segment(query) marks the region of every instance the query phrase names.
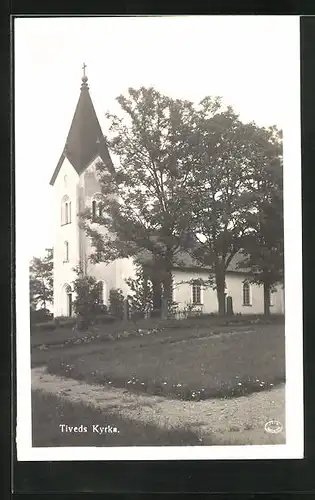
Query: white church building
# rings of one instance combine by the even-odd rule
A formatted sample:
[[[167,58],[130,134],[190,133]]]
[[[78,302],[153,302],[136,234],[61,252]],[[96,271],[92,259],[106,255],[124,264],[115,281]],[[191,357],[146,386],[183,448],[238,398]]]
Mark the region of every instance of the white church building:
[[[74,313],[72,305],[73,296],[72,283],[76,277],[73,268],[80,263],[85,262],[87,273],[102,282],[103,304],[108,304],[110,288],[121,289],[126,296],[130,292],[125,280],[135,275],[135,267],[133,259],[119,259],[109,264],[102,263],[94,264],[89,262],[91,247],[89,239],[79,225],[79,213],[89,206],[93,211],[97,210],[97,198],[101,191],[96,172],[96,165],[102,160],[109,168],[113,165],[90,95],[87,76],[82,77],[81,91],[65,145],[50,182],[54,189],[55,197],[54,282],[54,316],[70,316]],[[179,311],[192,306],[204,313],[215,313],[218,309],[216,292],[211,288],[202,286],[198,280],[207,280],[209,272],[187,257],[181,265],[173,268],[173,299],[178,305]],[[232,259],[226,275],[226,295],[232,297],[234,313],[251,314],[263,314],[263,287],[250,284],[246,281],[246,273],[236,268],[236,259]],[[281,285],[271,295],[271,313],[278,314],[284,313],[284,292]]]

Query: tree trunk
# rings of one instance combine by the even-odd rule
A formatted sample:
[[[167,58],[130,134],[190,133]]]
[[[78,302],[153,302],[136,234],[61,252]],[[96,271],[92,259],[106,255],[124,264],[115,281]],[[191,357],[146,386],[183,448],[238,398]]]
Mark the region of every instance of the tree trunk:
[[[163,285],[163,295],[164,307],[161,309],[165,310],[163,312],[163,316],[168,316],[169,310],[170,312],[170,307],[172,303],[173,292],[172,287],[172,275],[171,271],[165,271],[162,283]]]
[[[43,308],[46,309],[46,294],[45,285],[44,281],[42,281],[43,291]]]
[[[224,316],[226,313],[226,308],[225,287],[225,274],[221,272],[217,272],[216,275],[216,286],[218,305],[218,312],[220,316]]]
[[[270,317],[270,287],[268,283],[264,283],[263,287],[264,289],[264,316],[268,317],[269,315]]]
[[[161,282],[154,278],[151,278],[153,291],[153,309],[156,310],[160,310],[161,308],[162,290],[161,286]]]

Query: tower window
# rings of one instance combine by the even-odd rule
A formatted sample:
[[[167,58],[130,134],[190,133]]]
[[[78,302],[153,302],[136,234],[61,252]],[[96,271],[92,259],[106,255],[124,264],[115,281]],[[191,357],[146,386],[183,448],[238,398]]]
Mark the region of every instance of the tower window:
[[[195,304],[201,304],[201,286],[200,282],[196,281],[192,284],[192,303]]]
[[[65,241],[64,246],[64,262],[69,262],[69,245],[68,241]]]
[[[96,217],[96,202],[94,199],[92,202],[92,216],[95,217]]]
[[[249,306],[251,305],[250,296],[250,286],[248,282],[244,282],[243,285],[243,305],[245,306]]]
[[[71,223],[71,201],[70,201],[68,196],[64,196],[62,199],[61,208],[61,225],[63,225]]]
[[[102,194],[100,193],[94,193],[93,197],[92,198],[91,208],[92,210],[92,219],[96,219],[97,217],[101,217],[103,212],[101,203],[102,201]]]
[[[99,283],[98,281],[98,303],[100,304],[104,304],[104,284],[101,280]]]

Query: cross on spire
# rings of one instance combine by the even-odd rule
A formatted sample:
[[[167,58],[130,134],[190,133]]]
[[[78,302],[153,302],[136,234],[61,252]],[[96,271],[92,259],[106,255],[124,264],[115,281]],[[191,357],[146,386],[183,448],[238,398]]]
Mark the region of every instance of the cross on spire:
[[[88,89],[88,87],[87,83],[88,79],[86,75],[86,67],[87,67],[85,63],[84,62],[82,67],[83,73],[83,75],[81,79],[82,81],[81,89],[86,88],[84,89]]]

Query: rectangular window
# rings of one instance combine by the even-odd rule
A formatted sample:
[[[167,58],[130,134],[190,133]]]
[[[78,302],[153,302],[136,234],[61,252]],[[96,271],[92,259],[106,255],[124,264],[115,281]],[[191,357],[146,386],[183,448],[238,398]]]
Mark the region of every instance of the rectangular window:
[[[246,306],[250,306],[250,287],[249,283],[245,282],[243,285],[243,305]]]
[[[195,304],[201,304],[201,287],[200,283],[197,282],[192,284],[192,303]]]

